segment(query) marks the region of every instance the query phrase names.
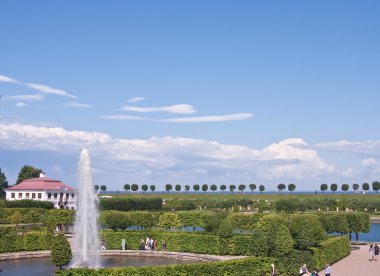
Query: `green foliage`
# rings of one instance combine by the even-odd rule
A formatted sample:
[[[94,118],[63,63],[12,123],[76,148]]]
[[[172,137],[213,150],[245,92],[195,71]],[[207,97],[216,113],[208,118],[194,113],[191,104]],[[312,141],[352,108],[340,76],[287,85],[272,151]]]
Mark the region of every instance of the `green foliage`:
[[[224,219],[221,223],[218,230],[218,235],[223,238],[229,238],[233,236],[234,227],[231,220],[229,219]]]
[[[327,233],[345,233],[345,234],[349,233],[349,226],[346,213],[332,212],[326,213],[328,212],[323,212],[325,213],[320,213],[318,214],[321,222],[322,222],[324,228]]]
[[[275,246],[275,240],[276,239],[272,238],[277,236],[277,231],[280,227],[282,225],[286,225],[286,221],[284,217],[279,215],[273,214],[269,214],[271,215],[266,215],[261,217],[255,226],[255,229],[262,231],[265,235],[266,236],[268,255],[272,256],[273,254],[274,256]]]
[[[200,263],[184,265],[171,265],[159,266],[137,267],[104,268],[95,270],[87,269],[74,269],[57,271],[56,275],[66,276],[95,275],[93,276],[114,275],[125,275],[156,276],[179,275],[195,275],[199,276],[220,275],[233,275],[240,276],[263,275],[260,273],[269,271],[271,263],[275,262],[275,260],[270,258],[251,258],[253,257],[239,260],[222,261],[214,262]]]
[[[16,185],[27,179],[36,178],[38,178],[41,172],[43,171],[40,169],[32,167],[34,166],[24,165],[21,169],[18,175],[18,178],[16,182]]]
[[[267,237],[263,230],[255,229],[252,235],[251,244],[252,252],[253,256],[268,256],[268,252]]]
[[[344,191],[345,192],[349,190],[349,185],[347,184],[342,184],[341,188],[343,192]]]
[[[265,186],[264,185],[260,185],[259,188],[259,192],[260,190],[261,194],[265,191]]]
[[[295,249],[290,252],[284,256],[278,259],[278,268],[280,275],[299,275],[297,274],[294,273],[299,271],[299,268],[304,264],[308,264],[309,267],[312,267],[312,255],[311,251],[307,250],[297,250]]]
[[[227,188],[227,186],[223,184],[223,185],[220,186],[220,190],[224,192]]]
[[[47,226],[48,230],[53,230],[57,227],[55,226],[73,224],[75,219],[75,212],[74,210],[62,209],[54,209],[52,210],[48,210],[45,214],[45,225]]]
[[[105,185],[101,185],[100,188],[101,191],[105,192],[107,190],[107,186]]]
[[[208,185],[207,184],[203,184],[202,187],[202,191],[205,192],[208,190]]]
[[[360,187],[359,184],[355,183],[352,185],[354,191],[357,191],[359,188]]]
[[[166,201],[164,206],[163,206],[162,210],[171,211],[178,211],[191,210],[195,210],[196,208],[196,206],[193,200],[175,199],[171,199],[173,200],[168,200]]]
[[[130,184],[125,184],[123,188],[124,188],[124,190],[128,192],[131,188]]]
[[[280,225],[274,238],[274,256],[278,257],[279,258],[283,257],[291,252],[293,249],[294,242],[288,228],[284,225]]]
[[[172,190],[173,188],[171,184],[166,184],[165,186],[165,190],[168,192]]]
[[[377,194],[380,189],[380,182],[378,181],[374,181],[372,184],[372,188]],[[1,179],[0,181],[0,186],[1,184]]]
[[[156,225],[157,225],[158,221],[159,214],[146,211],[136,211],[134,212],[128,212],[129,216],[129,221],[131,226],[135,226],[146,229],[149,229]]]
[[[200,187],[198,184],[194,184],[196,185],[193,185],[193,189],[195,192],[199,191]]]
[[[126,229],[131,225],[128,213],[119,211],[109,210],[110,211],[105,211],[101,212],[100,218],[99,220],[103,226],[104,225],[105,225],[114,230],[122,229],[122,230]]]
[[[19,223],[21,223],[22,219],[22,215],[20,211],[18,210],[17,210],[11,215],[10,219],[11,223],[16,225],[16,229],[17,228]]]
[[[349,228],[350,233],[367,232],[369,232],[370,228],[370,222],[369,215],[368,213],[358,212],[349,212],[345,214],[348,222]],[[355,236],[358,238],[358,235]]]
[[[214,192],[217,190],[217,185],[213,184],[210,186],[210,190]]]
[[[4,172],[3,173],[0,167],[0,198],[5,197],[5,190],[3,190],[9,187],[7,179]]]
[[[182,223],[178,214],[174,213],[164,213],[159,217],[158,226],[165,229],[178,228],[182,227]]]
[[[232,185],[229,186],[230,191],[233,192],[234,192],[234,191],[236,188],[236,186],[232,184]]]
[[[277,189],[281,192],[286,189],[286,185],[284,184],[279,184],[277,187]]]
[[[16,232],[15,228],[5,227],[0,227],[0,253],[10,252],[31,251],[45,250],[49,249],[48,236],[47,232],[30,232],[24,233],[19,228]]]
[[[156,190],[156,186],[154,185],[150,185],[150,187],[149,187],[152,192],[154,192]]]
[[[368,183],[363,183],[362,185],[362,189],[365,191],[369,191],[370,188]]]
[[[238,189],[240,192],[244,192],[245,188],[246,190],[246,185],[242,184],[241,183],[238,187]]]
[[[306,249],[312,246],[316,246],[323,240],[326,238],[325,232],[321,223],[317,215],[300,214],[290,216],[289,229],[291,234],[295,241],[295,245],[297,249]]]
[[[47,210],[46,209],[34,208],[3,208],[1,209],[0,210],[0,223],[3,224],[9,224],[13,223],[11,219],[15,212],[19,212],[21,215],[21,221],[18,223],[34,223],[43,222],[43,217],[45,214]]]
[[[312,258],[312,266],[321,269],[324,267],[326,263],[332,264],[344,258],[350,254],[350,244],[349,240],[347,236],[343,236],[339,237],[333,237],[321,242],[319,247],[312,248],[313,257]]]
[[[62,266],[68,265],[72,257],[72,254],[69,242],[67,240],[63,234],[58,234],[58,235],[54,237],[52,242],[51,257],[53,265],[54,265],[61,268],[62,270]]]
[[[203,218],[204,230],[209,233],[213,233],[216,234],[223,220],[225,219],[226,215],[222,213],[215,213],[215,214],[207,216],[206,216]]]
[[[326,184],[321,184],[320,189],[323,193],[324,192],[328,189],[328,185]]]
[[[262,214],[251,214],[233,213],[235,214],[230,214],[228,215],[228,219],[232,222],[235,230],[252,230],[256,224],[262,216]]]
[[[144,184],[141,186],[142,191],[145,192],[148,190],[148,185]]]
[[[290,184],[288,185],[288,189],[292,194],[293,190],[294,192],[296,188],[296,185],[294,184]]]
[[[335,193],[337,191],[338,187],[338,185],[334,183],[330,185],[330,190],[334,192]]]
[[[101,198],[99,205],[100,210],[107,210],[130,211],[138,211],[136,210],[142,211],[146,210],[151,211],[158,211],[162,209],[162,198]]]
[[[138,191],[139,187],[137,184],[132,184],[131,187],[132,192],[134,192]]]
[[[30,200],[24,199],[26,200],[20,200],[6,201],[6,207],[9,208],[37,208],[52,209],[54,208],[54,204],[51,202],[34,200]]]
[[[256,184],[252,184],[254,183],[250,184],[249,183],[249,188],[251,191],[252,193],[256,188]]]
[[[283,212],[292,213],[298,210],[299,210],[299,200],[297,199],[280,199],[275,203],[275,207],[278,212]]]
[[[190,185],[185,185],[185,189],[186,193],[190,190]]]
[[[94,185],[94,188],[96,192],[98,191],[100,187],[98,186],[100,185]]]
[[[180,186],[182,185],[176,184],[175,186],[175,190],[178,192],[180,192],[182,187]]]

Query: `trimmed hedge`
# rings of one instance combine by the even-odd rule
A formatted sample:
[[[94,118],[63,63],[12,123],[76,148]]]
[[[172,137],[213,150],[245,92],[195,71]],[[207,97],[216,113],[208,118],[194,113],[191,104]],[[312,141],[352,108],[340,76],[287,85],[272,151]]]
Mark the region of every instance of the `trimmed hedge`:
[[[21,223],[34,223],[43,222],[44,220],[44,214],[45,216],[47,210],[46,209],[36,208],[4,208],[0,209],[0,224],[12,224],[11,218],[14,213],[16,212],[20,212],[21,214]]]
[[[262,272],[269,272],[271,264],[276,261],[271,258],[251,258],[253,257],[240,260],[224,261],[213,262],[182,265],[168,265],[160,266],[138,267],[130,267],[108,268],[97,269],[93,270],[89,269],[73,269],[56,271],[55,275],[69,276],[80,275],[92,275],[96,276],[105,275],[113,275],[111,276],[124,275],[161,276],[176,275],[195,275],[199,276],[204,275],[208,276],[213,275],[218,276],[222,275],[257,276],[262,275]]]
[[[188,252],[202,254],[229,255],[254,255],[254,249],[251,245],[252,236],[246,235],[236,235],[230,238],[222,238],[218,236],[199,233],[177,232],[151,231],[121,231],[103,230],[100,235],[101,239],[105,241],[107,249],[121,249],[121,240],[126,239],[126,249],[139,250],[139,241],[149,236],[158,241],[159,245],[159,250],[161,250],[161,243],[165,240],[167,244],[167,250],[177,252]]]
[[[19,233],[14,229],[4,228],[0,228],[0,253],[8,252],[31,251],[45,250],[49,249],[49,242],[51,238],[47,232],[40,232],[34,231],[36,232]]]
[[[313,265],[319,269],[323,268],[326,263],[332,264],[340,260],[349,255],[351,250],[350,245],[349,238],[346,236],[339,237],[333,237],[321,242],[320,246],[312,249],[313,257],[312,261]]]
[[[10,201],[6,200],[5,202],[5,206],[8,208],[35,208],[52,209],[54,208],[54,204],[52,202],[35,200],[14,200]]]
[[[99,209],[103,211],[106,210],[129,211],[158,211],[162,209],[162,205],[163,201],[162,198],[101,198],[99,204]]]

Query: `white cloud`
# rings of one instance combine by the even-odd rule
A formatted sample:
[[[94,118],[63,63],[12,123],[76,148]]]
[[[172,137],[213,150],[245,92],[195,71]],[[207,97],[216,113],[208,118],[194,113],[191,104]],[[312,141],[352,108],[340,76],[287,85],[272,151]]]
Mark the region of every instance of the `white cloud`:
[[[68,107],[79,108],[93,108],[93,106],[89,104],[80,103],[74,102],[70,102],[72,103],[67,103],[64,105]]]
[[[125,111],[139,112],[143,113],[154,112],[165,112],[177,114],[189,114],[197,112],[197,110],[195,110],[193,106],[186,104],[177,104],[179,105],[174,105],[162,107],[145,107],[129,106],[125,106],[121,109]]]
[[[216,116],[206,116],[190,117],[172,118],[168,119],[164,119],[160,120],[163,122],[178,123],[196,123],[217,122],[222,122],[231,121],[246,120],[254,117],[254,115],[250,113],[239,113],[237,114],[224,115]]]
[[[362,164],[364,166],[368,166],[375,165],[377,164],[377,160],[374,158],[366,158],[368,159],[363,159]]]
[[[140,120],[142,120],[147,121],[151,119],[136,116],[124,115],[104,115],[106,116],[101,116],[101,118],[110,120],[123,121]]]
[[[31,95],[20,95],[10,96],[4,97],[4,100],[13,100],[30,101],[40,101],[44,99],[44,97],[43,95],[33,94]]]
[[[53,88],[49,86],[41,84],[30,83],[26,83],[25,85],[30,88],[38,91],[42,93],[51,94],[55,95],[64,96],[72,98],[78,98],[74,95],[72,95],[65,91],[60,89]]]
[[[315,179],[322,175],[330,175],[334,172],[334,168],[323,161],[315,150],[308,147],[306,142],[298,138],[285,140],[268,146],[261,150],[253,149],[247,146],[222,144],[216,141],[178,137],[153,137],[145,140],[141,139],[116,139],[105,133],[78,131],[71,131],[55,127],[38,127],[30,125],[0,123],[0,148],[11,150],[43,150],[76,155],[84,147],[89,148],[93,156],[97,168],[110,174],[122,175],[124,180],[137,175],[143,179],[160,179],[164,181],[170,181],[171,177],[176,181],[194,181],[207,177],[232,181],[232,177],[237,181],[274,180],[278,179],[282,181],[290,180]]]
[[[21,108],[25,107],[29,107],[30,106],[26,104],[21,102],[19,102],[15,104],[16,107]]]
[[[136,97],[132,98],[128,100],[127,101],[127,102],[132,103],[143,101],[148,100],[146,98],[142,97]]]
[[[0,82],[13,83],[18,83],[18,81],[9,77],[2,75],[0,75]]]
[[[367,155],[378,156],[380,151],[380,140],[355,141],[342,140],[340,141],[326,142],[315,144],[316,148],[332,151],[345,152]]]

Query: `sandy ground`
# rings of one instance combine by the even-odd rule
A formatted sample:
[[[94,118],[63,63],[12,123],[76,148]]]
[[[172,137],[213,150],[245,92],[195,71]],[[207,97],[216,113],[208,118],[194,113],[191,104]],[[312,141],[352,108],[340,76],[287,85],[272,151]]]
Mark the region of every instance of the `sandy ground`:
[[[377,261],[370,261],[369,252],[369,244],[364,246],[360,246],[360,250],[352,250],[350,255],[342,260],[332,265],[332,271],[331,276],[380,276],[380,256],[378,256]],[[325,275],[323,271],[318,275]]]

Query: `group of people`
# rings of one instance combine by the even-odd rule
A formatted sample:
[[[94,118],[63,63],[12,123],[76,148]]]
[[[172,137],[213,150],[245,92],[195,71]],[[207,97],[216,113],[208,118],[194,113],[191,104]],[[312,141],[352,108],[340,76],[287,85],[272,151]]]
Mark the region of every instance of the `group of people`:
[[[152,237],[146,237],[146,240],[142,239],[140,241],[139,249],[142,250],[146,250],[157,251],[158,249],[158,241],[153,239]],[[162,250],[165,251],[166,251],[167,245],[165,239],[162,243]]]
[[[306,264],[305,264],[300,268],[299,272],[299,276],[307,275],[310,276],[319,276],[318,271],[319,270],[315,269],[311,272],[308,271]],[[277,269],[273,263],[271,266],[271,270],[270,275],[273,276],[277,276],[279,275]],[[331,276],[331,268],[329,264],[326,264],[325,269],[325,276]]]
[[[370,261],[376,261],[378,260],[379,252],[379,246],[376,244],[370,244],[369,252],[370,256]]]

